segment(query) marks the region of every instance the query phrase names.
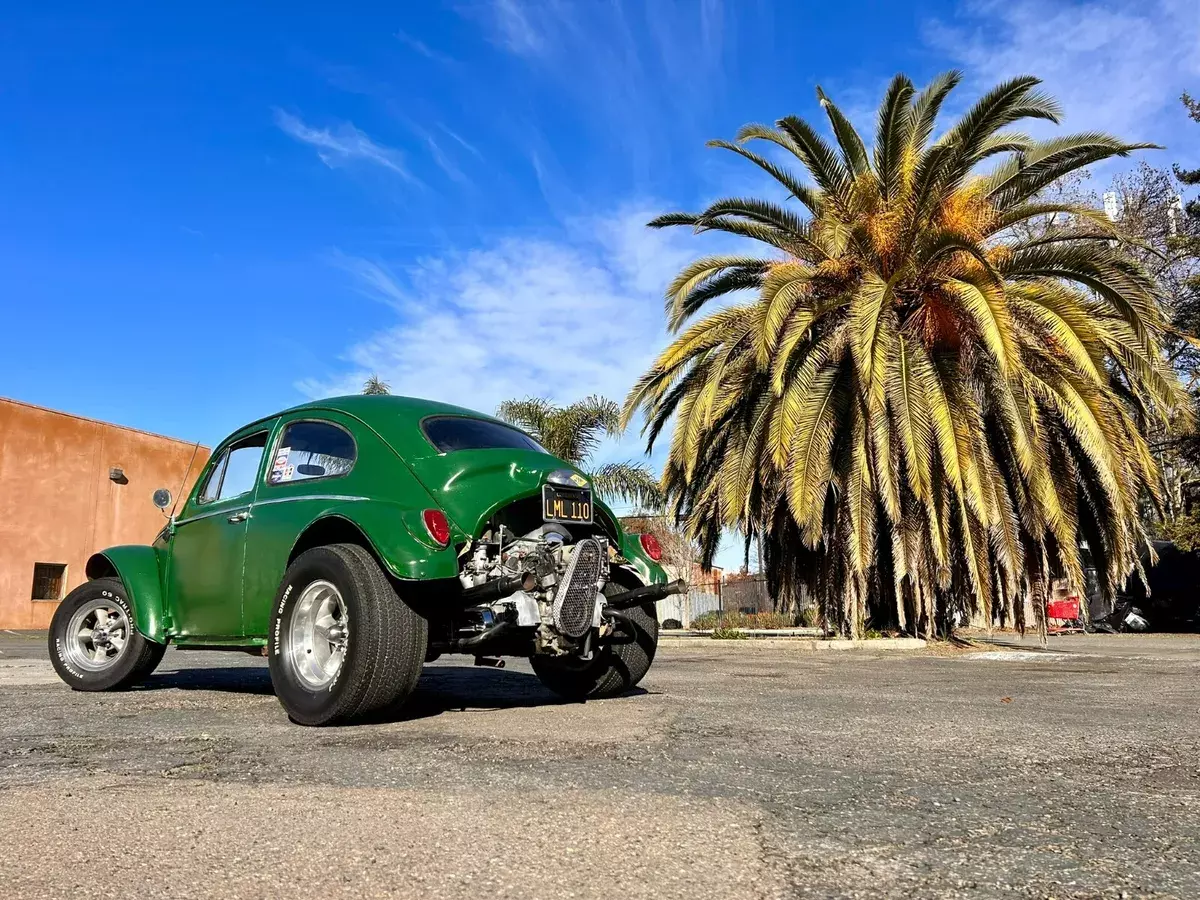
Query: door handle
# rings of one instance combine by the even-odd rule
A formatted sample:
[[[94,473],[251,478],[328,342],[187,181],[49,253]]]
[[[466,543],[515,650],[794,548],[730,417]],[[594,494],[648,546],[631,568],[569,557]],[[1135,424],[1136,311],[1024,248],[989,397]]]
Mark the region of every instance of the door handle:
[[[247,520],[250,516],[249,511],[242,511],[228,517],[227,521],[230,523],[239,523]]]

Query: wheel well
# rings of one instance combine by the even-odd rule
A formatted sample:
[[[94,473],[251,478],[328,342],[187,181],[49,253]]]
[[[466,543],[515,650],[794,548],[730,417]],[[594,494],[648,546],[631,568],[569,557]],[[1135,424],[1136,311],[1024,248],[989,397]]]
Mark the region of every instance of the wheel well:
[[[299,555],[310,549],[321,546],[340,543],[360,545],[367,550],[386,573],[387,569],[370,541],[359,527],[349,520],[338,516],[330,516],[311,523],[300,535],[293,547],[287,561],[289,567]]]
[[[85,566],[85,573],[89,579],[95,579],[107,577],[115,577],[119,578],[119,574],[116,568],[108,558],[103,553],[96,553],[89,558]]]
[[[615,583],[626,589],[633,589],[644,586],[645,582],[636,574],[623,567],[613,566],[610,570],[610,581]]]

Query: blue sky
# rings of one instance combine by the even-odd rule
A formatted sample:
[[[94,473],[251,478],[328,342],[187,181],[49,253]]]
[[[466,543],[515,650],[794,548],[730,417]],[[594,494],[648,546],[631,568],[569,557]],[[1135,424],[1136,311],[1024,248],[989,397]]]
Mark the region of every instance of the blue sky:
[[[1198,163],[1200,140],[1175,99],[1184,88],[1200,95],[1200,5],[1186,2],[816,3],[717,0],[624,2],[529,0],[432,1],[381,6],[205,5],[197,16],[174,5],[34,5],[0,14],[0,286],[7,339],[0,361],[0,395],[212,444],[244,421],[303,400],[354,389],[374,370],[400,392],[435,397],[490,411],[503,397],[538,394],[565,401],[596,391],[618,399],[663,341],[661,291],[678,265],[715,247],[703,237],[648,232],[641,226],[653,214],[766,187],[751,168],[703,142],[790,113],[817,118],[816,83],[867,128],[887,79],[902,69],[919,82],[951,66],[966,71],[958,109],[989,84],[1020,71],[1041,75],[1066,108],[1068,129],[1101,129],[1170,147],[1151,161]],[[609,457],[634,455],[640,446],[633,436],[602,451]]]

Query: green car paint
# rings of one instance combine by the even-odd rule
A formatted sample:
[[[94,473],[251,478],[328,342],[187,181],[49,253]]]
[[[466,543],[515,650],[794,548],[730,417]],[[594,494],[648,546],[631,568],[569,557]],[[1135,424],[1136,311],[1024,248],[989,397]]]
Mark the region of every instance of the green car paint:
[[[426,436],[421,424],[432,416],[452,416],[496,422],[492,417],[450,405],[405,397],[356,395],[305,404],[247,425],[219,444],[176,516],[152,546],[113,547],[94,555],[88,564],[88,577],[119,576],[134,608],[137,629],[149,639],[199,645],[256,646],[265,643],[271,601],[289,564],[302,550],[330,539],[364,541],[394,578],[412,581],[455,580],[458,573],[457,547],[477,537],[494,512],[518,500],[537,497],[550,473],[579,470],[550,454],[524,449],[485,449],[440,453]],[[275,483],[269,478],[280,441],[289,424],[312,421],[331,424],[345,431],[354,441],[355,461],[346,473]],[[248,439],[264,443],[252,489],[236,496],[203,502],[202,493],[211,473],[230,447]],[[667,574],[645,554],[636,535],[625,535],[611,509],[596,498],[595,516],[617,539],[615,546],[644,583],[665,583]],[[426,531],[421,514],[432,507],[444,511],[452,529],[448,547],[438,546]]]
[[[90,580],[115,575],[121,579],[135,614],[135,627],[148,639],[161,643],[166,640],[165,611],[163,602],[162,571],[166,549],[166,543],[157,539],[154,545],[128,545],[114,546],[92,556],[87,562],[86,573]]]

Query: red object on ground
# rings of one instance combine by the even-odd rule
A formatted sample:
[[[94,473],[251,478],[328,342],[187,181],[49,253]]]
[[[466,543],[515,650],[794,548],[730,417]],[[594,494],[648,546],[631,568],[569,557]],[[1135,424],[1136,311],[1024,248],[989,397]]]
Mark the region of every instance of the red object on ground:
[[[1047,619],[1076,620],[1081,619],[1080,601],[1078,597],[1069,597],[1065,599],[1050,601],[1047,605]]]
[[[1047,630],[1052,633],[1078,632],[1085,630],[1081,612],[1081,602],[1079,596],[1072,596],[1064,599],[1048,601],[1046,609],[1047,623]]]

